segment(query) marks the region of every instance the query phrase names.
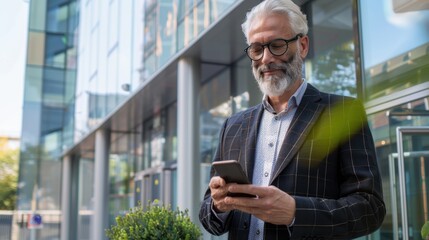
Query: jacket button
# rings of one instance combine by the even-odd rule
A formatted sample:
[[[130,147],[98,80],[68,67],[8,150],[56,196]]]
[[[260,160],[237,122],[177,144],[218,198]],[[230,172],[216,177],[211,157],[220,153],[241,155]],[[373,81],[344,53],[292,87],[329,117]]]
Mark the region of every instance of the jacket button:
[[[256,232],[257,236],[258,235],[260,234],[260,230],[258,229]]]

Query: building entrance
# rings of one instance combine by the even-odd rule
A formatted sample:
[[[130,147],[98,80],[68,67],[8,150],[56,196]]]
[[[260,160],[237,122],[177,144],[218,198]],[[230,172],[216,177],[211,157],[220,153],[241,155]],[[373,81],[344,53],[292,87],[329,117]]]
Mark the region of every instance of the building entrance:
[[[391,196],[392,212],[393,234],[394,239],[420,239],[420,232],[422,227],[429,219],[428,205],[429,205],[428,197],[429,177],[429,152],[425,146],[429,141],[429,126],[421,127],[412,126],[410,127],[396,127],[396,133],[397,153],[393,153],[389,157],[390,184],[392,197]]]
[[[134,198],[134,205],[136,206],[141,205],[145,207],[150,203],[154,201],[159,201],[161,205],[169,206],[173,209],[175,209],[177,205],[177,171],[176,164],[166,164],[164,163],[159,166],[150,168],[137,173],[136,173],[135,177]]]

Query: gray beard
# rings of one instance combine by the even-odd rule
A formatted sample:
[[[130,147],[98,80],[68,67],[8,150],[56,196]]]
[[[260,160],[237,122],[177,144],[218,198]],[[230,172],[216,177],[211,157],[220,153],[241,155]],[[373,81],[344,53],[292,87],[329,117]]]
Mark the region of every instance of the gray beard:
[[[258,83],[260,89],[263,94],[269,96],[279,96],[281,95],[292,86],[293,86],[296,81],[301,79],[301,73],[302,69],[303,61],[300,56],[300,52],[296,50],[296,52],[287,62],[283,62],[279,64],[272,63],[267,65],[262,65],[256,68],[252,65],[253,74]],[[271,69],[279,69],[284,70],[282,74],[267,77],[264,79],[262,71]]]

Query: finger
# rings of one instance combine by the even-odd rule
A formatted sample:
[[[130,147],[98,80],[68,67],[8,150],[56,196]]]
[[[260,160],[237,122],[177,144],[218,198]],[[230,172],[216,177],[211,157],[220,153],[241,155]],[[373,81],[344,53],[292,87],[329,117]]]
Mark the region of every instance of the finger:
[[[234,197],[226,196],[224,200],[225,204],[226,204],[233,207],[235,209],[242,210],[246,210],[247,212],[251,211],[248,209],[259,208],[261,203],[256,200],[260,200],[258,198],[244,197]]]
[[[211,193],[211,197],[217,201],[223,200],[227,195],[228,192],[226,188],[216,188],[218,189],[214,189]]]
[[[221,177],[217,176],[213,177],[212,177],[210,181],[209,186],[212,189],[214,189],[222,187],[226,185],[226,182]]]
[[[250,184],[236,184],[232,185],[229,185],[228,187],[228,191],[235,193],[246,193],[252,195],[254,195],[260,198],[261,197],[268,195],[268,193],[266,193],[266,187],[263,187]]]

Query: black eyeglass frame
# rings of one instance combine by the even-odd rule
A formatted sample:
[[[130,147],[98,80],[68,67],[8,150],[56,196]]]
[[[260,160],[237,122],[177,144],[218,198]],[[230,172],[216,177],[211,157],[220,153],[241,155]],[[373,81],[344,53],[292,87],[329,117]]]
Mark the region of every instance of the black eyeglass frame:
[[[290,39],[283,39],[281,38],[275,39],[269,42],[264,44],[256,43],[254,43],[250,45],[246,48],[244,50],[249,58],[254,61],[258,61],[263,58],[266,46],[269,50],[272,55],[277,56],[281,56],[285,54],[288,50],[289,44],[290,43],[297,40],[304,35],[301,32],[294,37]],[[271,44],[276,41],[279,41],[277,40],[281,40],[285,42],[286,47],[284,52],[280,54],[275,54],[271,49]],[[259,45],[262,47],[262,53],[259,59],[252,59],[250,56],[249,51],[248,51],[254,44],[258,44]]]

